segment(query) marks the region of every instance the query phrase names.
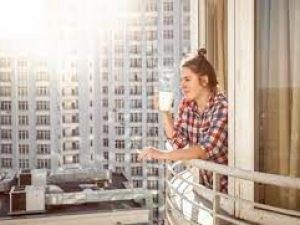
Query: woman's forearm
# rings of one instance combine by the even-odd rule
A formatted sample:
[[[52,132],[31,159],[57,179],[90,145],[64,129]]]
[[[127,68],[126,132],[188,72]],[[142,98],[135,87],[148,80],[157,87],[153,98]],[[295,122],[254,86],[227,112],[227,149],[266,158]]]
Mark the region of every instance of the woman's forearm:
[[[164,158],[168,160],[174,160],[174,161],[178,160],[182,160],[201,159],[207,159],[207,157],[206,152],[198,145],[194,145],[196,146],[192,146],[186,149],[180,149],[170,152],[165,153],[165,154]]]
[[[170,112],[163,112],[162,115],[163,122],[166,135],[168,138],[172,138],[173,136],[174,129],[173,120],[172,116]]]

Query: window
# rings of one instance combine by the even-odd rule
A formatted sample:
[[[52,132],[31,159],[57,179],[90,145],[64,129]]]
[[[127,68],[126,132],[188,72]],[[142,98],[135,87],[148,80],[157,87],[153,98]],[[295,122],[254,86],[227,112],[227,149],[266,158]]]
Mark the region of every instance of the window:
[[[0,82],[10,82],[11,80],[11,73],[9,72],[0,72]]]
[[[37,132],[36,139],[39,140],[50,140],[50,130],[37,130]]]
[[[132,167],[131,170],[131,175],[134,176],[142,176],[143,172],[142,167]]]
[[[49,88],[47,87],[37,87],[37,91],[36,95],[39,96],[48,96],[49,94]]]
[[[109,139],[108,138],[104,138],[103,141],[103,146],[105,147],[109,147]]]
[[[124,93],[124,86],[122,85],[120,86],[116,86],[115,89],[115,95],[123,95]]]
[[[140,139],[136,140],[131,140],[131,149],[142,149],[143,147],[142,140]]]
[[[120,109],[124,108],[124,100],[122,99],[115,99],[115,107],[116,109]]]
[[[12,134],[11,129],[2,129],[0,130],[1,134],[0,132],[1,136],[1,139],[12,139]]]
[[[28,88],[26,87],[18,87],[18,96],[24,97],[22,96],[28,96]]]
[[[299,67],[295,65],[299,62],[299,54],[295,54],[294,48],[299,47],[299,28],[299,23],[296,19],[296,13],[300,8],[291,1],[287,1],[283,4],[279,1],[249,1],[242,4],[231,4],[229,27],[231,31],[229,39],[235,37],[235,41],[231,43],[232,53],[228,63],[231,79],[229,84],[235,89],[229,90],[234,104],[232,118],[229,118],[229,122],[234,129],[231,149],[234,149],[235,166],[247,170],[296,177],[295,168],[299,168],[299,148],[293,146],[299,146],[299,138],[294,138],[299,132],[299,116],[299,96],[298,88],[299,84]],[[279,207],[283,210],[290,209],[299,210],[299,190],[279,188],[278,186],[257,184],[252,182],[240,180],[236,183],[238,196],[243,199],[247,199],[266,204]],[[271,224],[275,222],[279,224],[297,224],[298,220],[290,216],[288,212],[282,213],[275,213],[270,210],[265,210],[259,207],[252,207],[243,203],[238,206],[237,211],[240,216],[257,224]],[[256,21],[252,18],[261,18]],[[239,32],[241,28],[244,32]],[[280,55],[285,57],[276,57]]]
[[[142,122],[142,113],[130,113],[130,122]]]
[[[116,153],[115,156],[115,161],[118,162],[124,162],[125,160],[125,154],[123,153]]]
[[[158,181],[156,180],[148,180],[147,184],[147,188],[153,190],[159,189],[158,188]]]
[[[48,78],[50,78],[48,73],[44,72],[37,72],[36,77],[36,81],[49,81],[50,79]]]
[[[109,134],[107,133],[109,133],[109,129],[108,125],[104,125],[103,128],[103,133]]]
[[[29,159],[19,159],[19,168],[24,169],[28,169],[29,167]]]
[[[115,127],[115,131],[116,135],[124,135],[125,133],[125,128],[123,127]]]
[[[163,34],[164,39],[173,39],[173,30],[165,30],[164,29]]]
[[[11,96],[11,87],[1,87],[0,90],[0,97],[7,97]]]
[[[19,136],[19,140],[25,140],[29,139],[29,131],[27,130],[19,130],[18,135],[19,133],[18,138]]]
[[[142,127],[131,127],[130,130],[130,135],[135,136],[142,136]]]
[[[51,167],[51,160],[49,159],[37,159],[37,168],[39,169],[43,168],[50,169]]]
[[[130,107],[133,108],[137,108],[135,109],[142,108],[142,99],[133,99],[131,100],[130,101]]]
[[[1,101],[0,104],[0,110],[7,111],[11,111],[11,101]]]
[[[104,152],[103,155],[103,156],[105,160],[109,160],[109,156],[108,152]]]
[[[147,130],[147,136],[150,137],[157,137],[158,135],[158,128],[156,127],[148,127]]]
[[[36,119],[36,125],[50,125],[50,116],[46,115],[38,115]]]
[[[120,149],[124,149],[125,147],[125,140],[121,140],[117,139],[116,141],[115,139],[115,148]]]
[[[50,149],[51,151],[50,144],[38,144],[37,147],[37,154],[50,154]]]
[[[20,111],[24,111],[28,110],[28,102],[26,101],[19,101],[18,104],[18,108]]]
[[[36,109],[37,111],[50,110],[50,102],[48,101],[37,101],[36,104]]]
[[[173,16],[164,16],[163,20],[163,24],[166,26],[167,25],[173,25]]]
[[[147,113],[147,123],[158,123],[158,113]]]
[[[141,180],[133,180],[133,187],[136,188],[141,188],[143,185],[143,181]]]
[[[6,154],[12,154],[12,144],[2,144],[0,145],[1,149],[1,153]]]
[[[138,159],[138,154],[136,153],[132,153],[131,156],[131,163],[138,163],[139,162]]]
[[[173,11],[173,2],[169,1],[167,1],[163,3],[163,10],[166,11]]]
[[[0,125],[11,125],[12,123],[11,116],[9,115],[4,115],[6,116],[3,115],[1,116],[0,117]]]
[[[19,125],[28,125],[29,122],[28,115],[20,115],[22,116],[18,116],[18,121]]]
[[[1,158],[1,168],[6,168],[8,169],[12,168],[12,159],[10,158]]]
[[[28,155],[29,153],[29,145],[27,144],[19,144],[18,147],[20,156],[21,155]]]

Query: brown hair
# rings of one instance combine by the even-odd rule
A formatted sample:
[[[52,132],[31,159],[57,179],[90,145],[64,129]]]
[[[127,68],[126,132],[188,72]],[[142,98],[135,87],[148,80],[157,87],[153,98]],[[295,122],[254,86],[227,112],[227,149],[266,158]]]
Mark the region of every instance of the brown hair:
[[[216,88],[216,87],[218,83],[215,71],[213,67],[210,63],[205,56],[207,52],[205,48],[200,48],[197,52],[197,54],[186,57],[181,61],[181,68],[185,68],[184,67],[188,68],[201,77],[202,76],[207,76],[208,78],[208,84],[209,88],[213,89]]]

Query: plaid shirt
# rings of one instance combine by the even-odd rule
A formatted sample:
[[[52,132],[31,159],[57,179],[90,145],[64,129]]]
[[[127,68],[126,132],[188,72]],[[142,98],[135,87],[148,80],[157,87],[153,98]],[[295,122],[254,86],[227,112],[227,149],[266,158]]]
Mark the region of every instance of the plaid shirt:
[[[228,161],[228,107],[227,98],[222,93],[216,92],[211,95],[207,104],[203,112],[199,115],[197,104],[193,101],[189,101],[186,99],[182,100],[179,106],[178,117],[174,125],[174,132],[172,140],[173,148],[176,149],[180,149],[188,145],[199,145],[206,153],[208,161],[227,165]],[[212,189],[213,178],[212,173],[204,170],[200,170],[200,182]],[[228,182],[226,176],[221,176],[220,183],[220,191],[227,194],[227,186]]]

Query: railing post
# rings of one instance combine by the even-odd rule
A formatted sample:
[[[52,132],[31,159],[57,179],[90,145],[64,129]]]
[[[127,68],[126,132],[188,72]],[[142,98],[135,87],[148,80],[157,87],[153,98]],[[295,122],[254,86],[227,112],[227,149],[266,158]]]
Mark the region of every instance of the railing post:
[[[216,194],[220,189],[220,175],[215,172],[213,172],[213,225],[219,225],[219,219],[217,217],[217,213],[219,212],[220,206],[220,196]]]

